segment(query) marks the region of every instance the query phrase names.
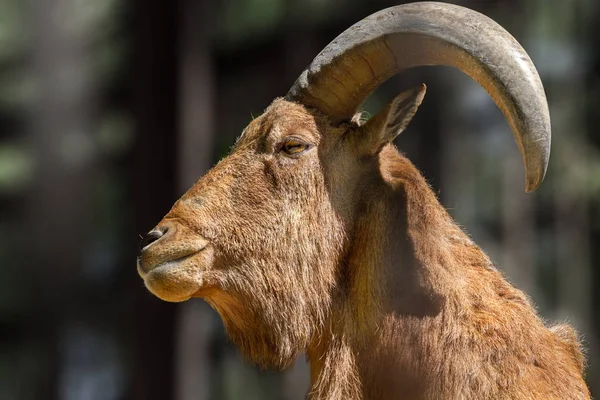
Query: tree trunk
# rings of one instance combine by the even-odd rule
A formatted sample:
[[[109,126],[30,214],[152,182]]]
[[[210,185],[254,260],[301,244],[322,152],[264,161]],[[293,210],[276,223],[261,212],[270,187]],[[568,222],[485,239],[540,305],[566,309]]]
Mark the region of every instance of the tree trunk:
[[[179,115],[181,139],[178,148],[178,193],[182,193],[194,184],[200,176],[206,173],[213,163],[213,117],[214,113],[212,60],[206,26],[209,26],[210,13],[208,0],[182,0],[179,13],[182,27],[180,39]],[[176,325],[176,400],[211,400],[211,373],[210,344],[213,333],[212,310],[203,300],[189,300],[179,306]]]
[[[177,131],[177,9],[175,1],[147,0],[134,0],[133,5],[134,14],[133,29],[134,33],[133,60],[132,66],[134,117],[137,130],[133,153],[134,160],[133,197],[137,233],[142,234],[150,230],[168,211],[176,198],[176,152],[178,136]],[[135,289],[133,326],[129,330],[134,335],[130,339],[134,358],[132,364],[132,385],[125,398],[143,400],[162,400],[174,398],[174,318],[176,306],[159,300],[144,289],[132,265],[131,272],[131,287]]]

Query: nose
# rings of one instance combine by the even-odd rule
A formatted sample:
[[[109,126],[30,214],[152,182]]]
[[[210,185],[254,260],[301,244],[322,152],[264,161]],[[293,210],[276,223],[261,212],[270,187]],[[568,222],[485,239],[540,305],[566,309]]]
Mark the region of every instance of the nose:
[[[164,228],[165,229],[155,229],[145,234],[141,241],[140,246],[140,253],[147,247],[158,240],[162,237],[164,236],[168,229]]]

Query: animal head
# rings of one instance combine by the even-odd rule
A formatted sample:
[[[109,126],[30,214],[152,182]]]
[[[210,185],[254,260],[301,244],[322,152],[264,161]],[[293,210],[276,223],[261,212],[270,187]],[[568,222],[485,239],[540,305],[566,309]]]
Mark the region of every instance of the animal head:
[[[150,291],[165,301],[184,301],[192,297],[202,297],[220,313],[230,337],[247,357],[266,366],[285,367],[302,351],[323,327],[336,299],[344,297],[344,261],[353,243],[354,224],[372,195],[368,185],[380,175],[380,152],[408,125],[424,96],[424,85],[402,93],[364,125],[357,116],[358,107],[380,83],[404,69],[420,65],[451,65],[459,68],[479,82],[489,92],[508,119],[525,161],[528,190],[533,190],[543,180],[549,152],[549,120],[545,96],[536,71],[525,52],[509,34],[488,18],[459,6],[436,3],[414,3],[381,11],[361,21],[343,33],[324,49],[301,75],[285,97],[275,100],[262,115],[248,125],[229,154],[177,201],[169,212],[146,237],[138,262],[138,271]]]
[[[142,253],[139,267],[148,288],[165,301],[182,301],[194,296],[204,296],[222,315],[230,335],[256,360],[266,353],[277,358],[261,361],[266,364],[286,365],[312,337],[315,327],[322,325],[337,278],[337,269],[344,257],[362,188],[358,176],[376,172],[376,154],[406,126],[424,95],[424,86],[404,93],[378,116],[362,127],[352,122],[338,126],[332,125],[327,118],[298,104],[281,99],[276,100],[263,115],[253,120],[236,143],[231,153],[179,199],[154,231],[156,240]],[[245,344],[248,329],[266,336]]]

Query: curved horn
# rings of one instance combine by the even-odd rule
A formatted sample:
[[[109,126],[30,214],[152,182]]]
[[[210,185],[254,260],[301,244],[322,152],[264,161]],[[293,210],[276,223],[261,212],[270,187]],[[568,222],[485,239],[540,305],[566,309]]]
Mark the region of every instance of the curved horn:
[[[527,192],[535,190],[544,178],[550,153],[550,121],[547,101],[538,73],[526,52],[510,34],[488,17],[463,7],[443,3],[423,2],[392,7],[373,14],[350,27],[329,44],[300,76],[286,95],[286,99],[318,109],[336,123],[351,119],[363,102],[380,84],[401,71],[415,66],[446,65],[456,67],[477,81],[492,97],[508,121],[524,160]]]

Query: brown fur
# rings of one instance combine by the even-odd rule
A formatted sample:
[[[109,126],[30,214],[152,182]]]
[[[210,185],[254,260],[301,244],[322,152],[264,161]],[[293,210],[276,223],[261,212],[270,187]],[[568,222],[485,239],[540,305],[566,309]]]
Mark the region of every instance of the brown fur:
[[[252,121],[231,152],[176,203],[158,227],[168,232],[142,252],[138,269],[150,291],[167,301],[180,301],[201,296],[220,313],[230,338],[248,359],[266,367],[286,368],[301,352],[306,352],[311,363],[310,399],[589,399],[589,392],[583,380],[583,358],[575,332],[568,325],[546,328],[526,296],[506,281],[488,258],[452,220],[416,168],[389,143],[374,155],[356,154],[357,142],[361,142],[361,128],[354,122],[334,127],[320,114],[279,98],[260,117]],[[312,149],[292,158],[279,151],[283,138],[293,135],[312,145]]]

